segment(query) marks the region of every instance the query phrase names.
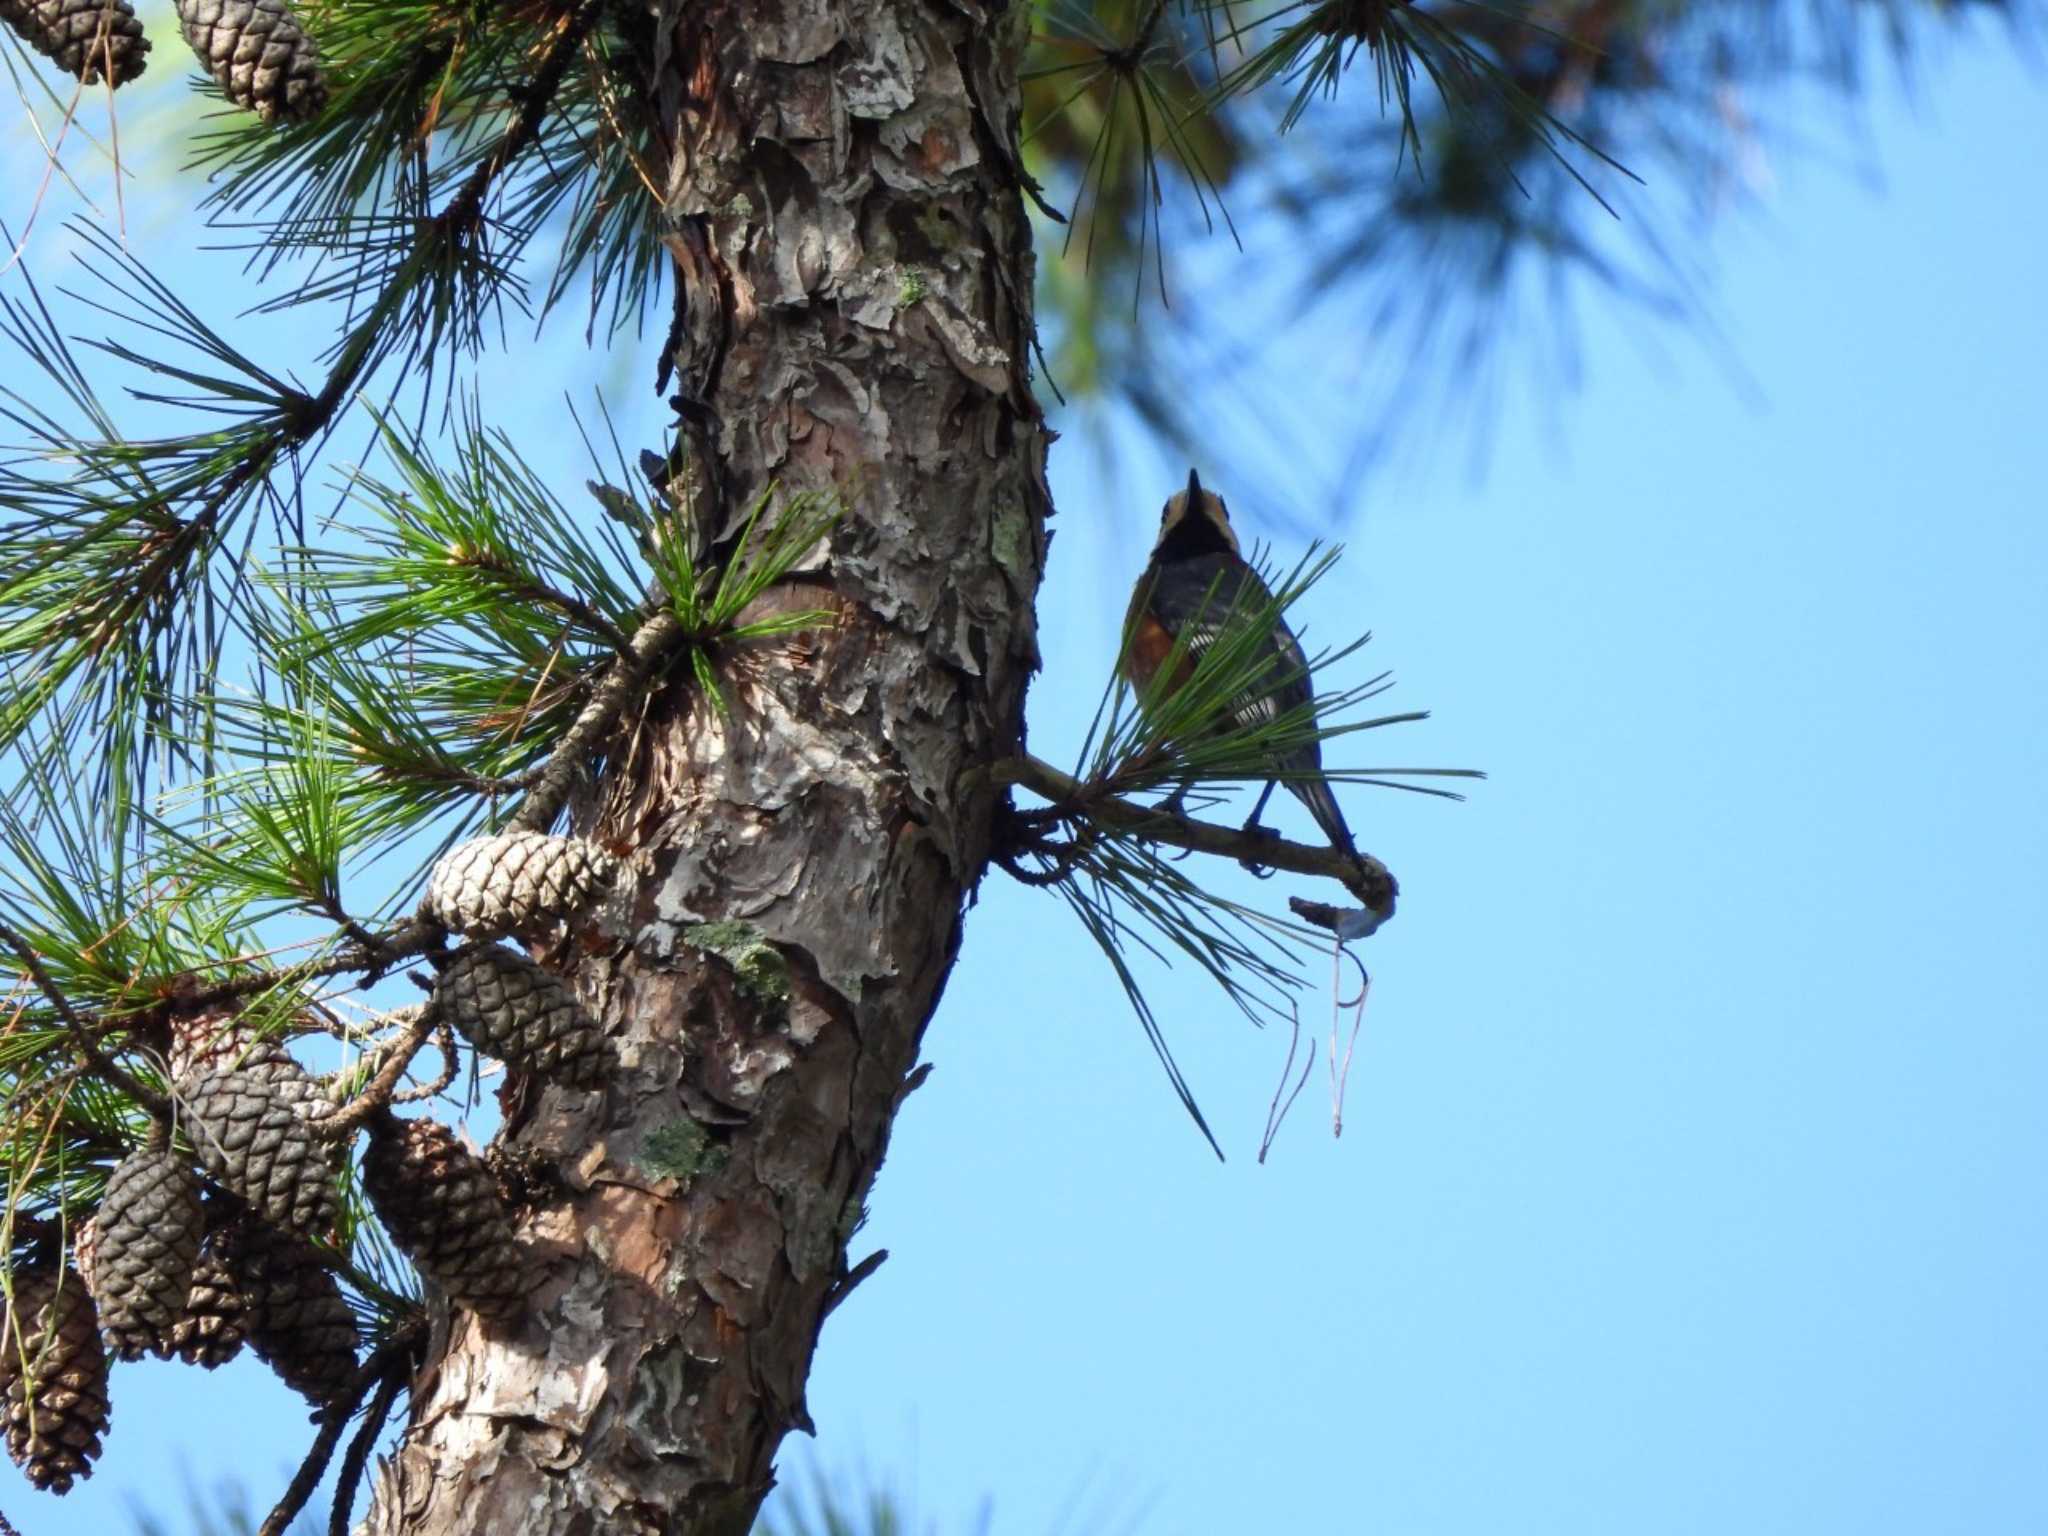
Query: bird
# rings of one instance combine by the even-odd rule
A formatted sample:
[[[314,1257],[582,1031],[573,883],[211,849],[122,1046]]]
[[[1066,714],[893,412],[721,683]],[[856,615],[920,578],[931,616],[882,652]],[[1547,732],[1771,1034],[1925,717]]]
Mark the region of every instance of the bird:
[[[1122,668],[1144,709],[1153,709],[1191,678],[1202,655],[1236,624],[1275,613],[1274,595],[1242,553],[1223,498],[1203,487],[1193,467],[1185,487],[1165,502],[1155,547],[1136,584],[1126,618]],[[1257,684],[1232,699],[1227,706],[1228,728],[1248,728],[1314,704],[1309,664],[1284,617],[1276,616],[1264,642]],[[1258,821],[1277,781],[1305,804],[1334,849],[1355,861],[1359,856],[1347,823],[1321,767],[1320,744],[1312,738],[1273,758],[1269,776],[1244,830],[1271,833]],[[1153,681],[1178,648],[1180,657],[1170,689],[1156,689]],[[1177,814],[1185,783],[1167,803]]]

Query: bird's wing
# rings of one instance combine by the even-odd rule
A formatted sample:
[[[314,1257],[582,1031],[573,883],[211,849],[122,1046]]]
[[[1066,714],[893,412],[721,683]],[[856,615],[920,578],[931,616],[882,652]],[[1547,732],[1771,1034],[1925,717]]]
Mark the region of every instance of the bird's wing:
[[[1188,654],[1197,664],[1210,648],[1263,616],[1273,603],[1273,595],[1251,567],[1218,556],[1214,570],[1203,569],[1194,561],[1182,574],[1176,612],[1164,614],[1170,628],[1185,639]],[[1275,622],[1261,650],[1257,681],[1230,700],[1232,723],[1240,727],[1258,726],[1311,699],[1306,658],[1284,620]]]

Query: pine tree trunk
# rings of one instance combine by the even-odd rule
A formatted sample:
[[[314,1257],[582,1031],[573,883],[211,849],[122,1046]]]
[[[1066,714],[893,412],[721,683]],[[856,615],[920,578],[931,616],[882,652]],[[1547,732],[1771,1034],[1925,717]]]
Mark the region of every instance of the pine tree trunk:
[[[819,1330],[847,1274],[847,1246],[957,947],[964,906],[984,866],[996,797],[970,771],[1018,746],[1045,539],[1044,430],[1029,391],[1031,257],[1011,150],[1023,20],[994,0],[647,0],[646,80],[675,141],[668,173],[671,246],[687,303],[669,349],[683,417],[718,454],[721,484],[692,479],[707,524],[727,527],[766,487],[839,489],[849,505],[826,567],[776,600],[833,611],[831,623],[721,659],[725,715],[682,676],[667,687],[576,814],[637,850],[637,899],[625,939],[574,964],[577,989],[604,1018],[622,1067],[599,1096],[515,1084],[499,1154],[532,1193],[520,1226],[533,1304],[524,1323],[495,1337],[467,1315],[437,1336],[399,1455],[379,1473],[369,1530],[377,1534],[745,1532],[787,1430],[806,1426],[805,1385]]]

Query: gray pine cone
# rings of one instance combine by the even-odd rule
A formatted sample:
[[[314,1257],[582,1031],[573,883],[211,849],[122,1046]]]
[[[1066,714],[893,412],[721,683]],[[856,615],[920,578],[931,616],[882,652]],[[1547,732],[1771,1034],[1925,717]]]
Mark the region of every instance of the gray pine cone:
[[[171,1349],[168,1334],[184,1312],[203,1235],[204,1218],[198,1178],[189,1164],[171,1151],[142,1148],[115,1168],[94,1222],[91,1289],[97,1308],[103,1343],[115,1359],[133,1360],[148,1352],[167,1357]]]
[[[213,1369],[238,1355],[244,1342],[245,1305],[237,1279],[211,1244],[197,1259],[184,1309],[167,1334],[168,1352],[186,1363]]]
[[[392,1120],[375,1127],[363,1165],[364,1186],[394,1240],[453,1300],[490,1319],[510,1319],[524,1310],[525,1286],[509,1214],[486,1167],[445,1125],[431,1119]]]
[[[327,100],[327,85],[315,45],[282,0],[176,0],[182,31],[202,64],[234,103],[269,120],[305,121],[318,114]]]
[[[4,1386],[6,1450],[35,1487],[62,1495],[76,1479],[89,1476],[108,1423],[107,1365],[94,1308],[81,1277],[73,1270],[17,1269],[12,1276],[12,1298],[0,1329],[0,1386]]]
[[[219,1011],[178,1017],[172,1024],[169,1057],[170,1076],[174,1083],[192,1082],[231,1071],[249,1074],[269,1081],[282,1099],[295,1103],[322,1098],[321,1084],[309,1074],[276,1036],[258,1037],[257,1032],[231,1012]]]
[[[511,832],[466,841],[453,849],[436,864],[421,906],[421,915],[455,932],[475,937],[517,936],[532,939],[548,937],[607,892],[616,875],[619,862],[594,841],[530,832]]]
[[[236,1071],[191,1081],[180,1087],[189,1112],[189,1134],[203,1170],[223,1187],[242,1198],[263,1220],[309,1237],[327,1235],[339,1211],[336,1186],[342,1149],[314,1135],[316,1116],[332,1110],[323,1100],[294,1104],[281,1097],[275,1084],[259,1075]]]
[[[605,1080],[608,1060],[601,1031],[563,982],[526,957],[501,946],[487,946],[458,955],[436,979],[432,1000],[452,1026],[480,1051],[513,1066],[574,1088],[595,1088]]]
[[[317,1406],[328,1403],[348,1385],[357,1367],[355,1319],[333,1276],[310,1244],[246,1216],[215,1236],[215,1247],[239,1289],[245,1309],[241,1322],[251,1348],[291,1387]]]
[[[0,18],[33,48],[54,60],[62,69],[90,85],[105,78],[111,62],[112,81],[118,87],[143,73],[150,45],[128,0],[0,0]]]

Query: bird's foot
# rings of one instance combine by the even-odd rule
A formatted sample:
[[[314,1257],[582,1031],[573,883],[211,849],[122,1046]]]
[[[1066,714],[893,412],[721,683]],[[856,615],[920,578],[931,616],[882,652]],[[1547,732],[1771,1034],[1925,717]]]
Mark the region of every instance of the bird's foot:
[[[1184,782],[1166,799],[1158,804],[1156,808],[1160,813],[1170,816],[1176,820],[1186,820],[1185,801],[1189,787]],[[1172,862],[1183,861],[1190,856],[1193,850],[1183,849],[1178,852],[1164,855]]]
[[[1241,830],[1246,834],[1277,841],[1281,837],[1277,830],[1260,822],[1255,815],[1246,822]],[[1271,868],[1260,864],[1254,859],[1248,857],[1240,860],[1241,866],[1259,880],[1270,878],[1275,871]]]

